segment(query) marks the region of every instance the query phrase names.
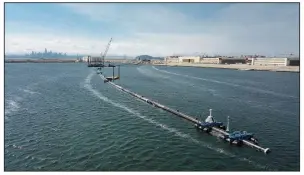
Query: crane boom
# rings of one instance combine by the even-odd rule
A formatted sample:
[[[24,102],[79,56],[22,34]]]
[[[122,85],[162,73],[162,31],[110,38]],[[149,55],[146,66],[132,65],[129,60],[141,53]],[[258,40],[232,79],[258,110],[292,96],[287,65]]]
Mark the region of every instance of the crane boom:
[[[112,39],[112,37],[109,42],[103,55],[102,56],[102,63],[104,67],[105,57],[109,49]]]

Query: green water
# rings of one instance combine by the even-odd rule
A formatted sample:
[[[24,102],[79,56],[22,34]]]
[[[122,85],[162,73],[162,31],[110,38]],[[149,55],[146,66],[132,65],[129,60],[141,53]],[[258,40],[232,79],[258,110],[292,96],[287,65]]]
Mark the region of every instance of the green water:
[[[226,115],[231,117],[231,130],[244,130],[254,133],[263,147],[268,147],[273,151],[268,156],[251,148],[230,146],[225,142],[196,131],[192,124],[167,112],[157,109],[115,89],[102,81],[94,68],[87,68],[85,64],[74,64],[5,64],[5,171],[52,171],[56,170],[67,171],[210,171],[299,171],[300,167],[299,100],[299,74],[291,73],[243,71],[216,69],[139,66],[121,66],[121,79],[116,82],[124,87],[158,102],[193,116],[200,116],[203,120],[208,114],[208,109],[212,107],[214,117],[220,121],[226,122]],[[111,76],[111,70],[107,70],[106,74]]]

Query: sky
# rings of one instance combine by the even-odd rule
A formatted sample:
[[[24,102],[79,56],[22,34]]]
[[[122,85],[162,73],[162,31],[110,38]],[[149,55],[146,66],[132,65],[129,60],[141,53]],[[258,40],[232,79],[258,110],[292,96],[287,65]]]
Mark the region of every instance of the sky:
[[[22,54],[34,51],[44,51],[44,48],[58,52],[65,52],[69,54],[100,55],[105,49],[111,37],[114,38],[107,54],[134,56],[145,54],[155,56],[213,54],[237,55],[244,54],[260,54],[272,56],[291,54],[299,55],[299,3],[5,3],[5,54]]]

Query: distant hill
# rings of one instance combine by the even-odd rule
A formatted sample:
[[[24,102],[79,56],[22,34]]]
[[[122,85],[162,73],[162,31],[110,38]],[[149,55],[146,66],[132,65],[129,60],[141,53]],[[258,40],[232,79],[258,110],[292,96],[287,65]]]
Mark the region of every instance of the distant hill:
[[[148,60],[156,60],[154,59],[159,60],[163,60],[163,58],[161,57],[153,57],[149,55],[141,55],[139,56],[138,56],[134,59],[139,60],[143,60],[141,61]]]

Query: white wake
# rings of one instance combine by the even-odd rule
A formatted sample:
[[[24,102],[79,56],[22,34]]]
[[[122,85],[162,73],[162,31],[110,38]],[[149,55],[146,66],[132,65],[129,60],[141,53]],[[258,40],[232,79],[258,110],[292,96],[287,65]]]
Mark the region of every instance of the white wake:
[[[252,91],[256,91],[257,92],[269,94],[282,97],[286,97],[298,99],[299,97],[292,96],[284,94],[278,93],[271,91],[255,88],[240,85],[227,82],[221,81],[210,79],[202,78],[188,75],[184,74],[180,74],[172,72],[167,71],[165,70],[161,70],[153,66],[152,67],[152,68],[158,71],[163,72],[169,74],[180,76],[181,76],[194,79],[205,81],[221,84],[224,84],[229,86],[238,87]]]
[[[241,158],[220,148],[217,148],[212,145],[207,144],[197,140],[193,138],[189,135],[181,132],[174,128],[172,128],[164,124],[158,122],[154,120],[142,115],[138,112],[122,104],[115,102],[108,98],[102,95],[103,94],[94,89],[91,85],[91,80],[94,75],[95,75],[93,71],[92,73],[87,76],[84,83],[84,87],[97,97],[105,102],[106,102],[118,108],[120,108],[139,118],[163,129],[175,135],[176,136],[187,139],[187,140],[209,149],[217,152],[218,153],[228,156],[232,158],[237,158],[238,160],[246,162],[251,164],[257,167],[262,169],[266,169],[266,166],[260,165],[250,160],[245,158]]]

